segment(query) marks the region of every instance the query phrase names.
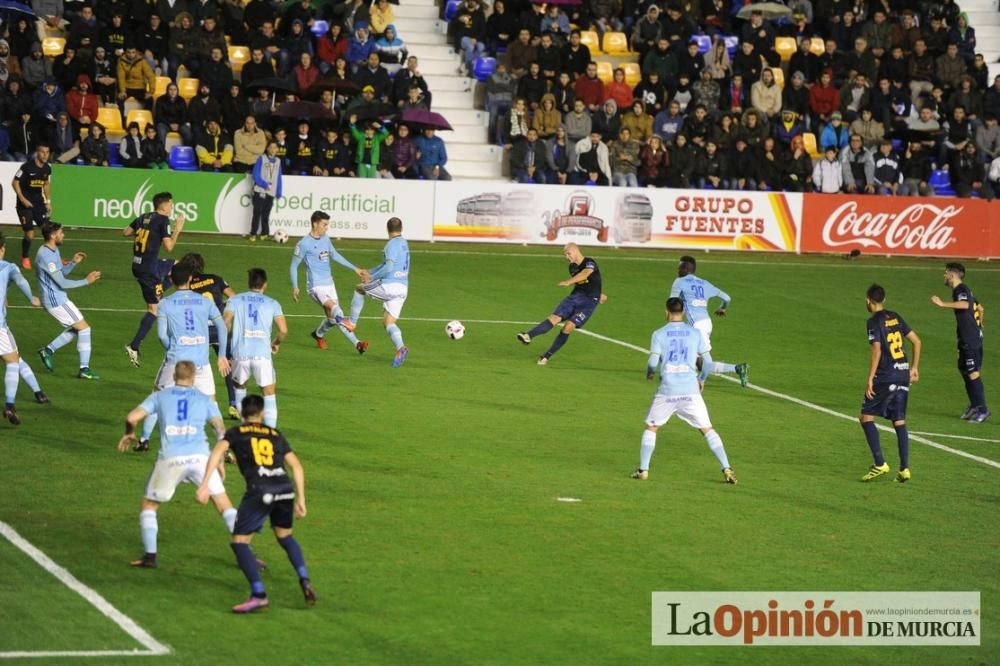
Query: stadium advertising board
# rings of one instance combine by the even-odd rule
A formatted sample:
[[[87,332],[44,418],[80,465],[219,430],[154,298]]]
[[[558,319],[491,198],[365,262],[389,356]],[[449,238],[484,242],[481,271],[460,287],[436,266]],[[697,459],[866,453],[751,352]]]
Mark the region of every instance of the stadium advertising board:
[[[1000,211],[997,206],[978,199],[857,196],[812,194],[805,197],[803,217],[806,222],[802,231],[801,248],[802,252],[842,252],[854,250],[875,254],[953,257],[973,257],[1000,256],[1000,233],[991,232],[991,221],[995,228]]]
[[[16,211],[17,198],[11,184],[16,173],[19,168],[21,163],[15,162],[0,162],[0,225],[17,225],[19,222]]]
[[[660,189],[641,189],[523,185],[499,182],[487,184],[466,181],[436,183],[434,236],[436,240],[562,244],[569,241],[590,245],[780,251],[796,251],[802,206],[800,194]]]
[[[53,169],[53,218],[72,226],[121,228],[138,216],[151,210],[153,195],[167,190],[174,195],[175,213],[186,217],[185,229],[198,232],[248,233],[252,208],[250,180],[246,175],[128,169],[102,169],[56,165]],[[331,214],[329,235],[342,238],[385,238],[385,220],[395,215],[405,220],[407,237],[416,240],[431,240],[432,186],[416,182],[286,176],[283,181],[283,197],[274,204],[271,216],[271,230],[284,229],[291,236],[304,236],[310,228],[309,218],[313,211],[322,210]]]

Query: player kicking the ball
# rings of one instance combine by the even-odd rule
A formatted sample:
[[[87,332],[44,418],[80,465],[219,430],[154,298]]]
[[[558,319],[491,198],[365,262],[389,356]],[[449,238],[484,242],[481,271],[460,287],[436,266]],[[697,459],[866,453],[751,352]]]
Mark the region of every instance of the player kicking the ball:
[[[666,301],[667,324],[653,333],[647,369],[647,379],[652,379],[659,371],[660,383],[646,418],[646,428],[642,435],[639,466],[631,476],[638,480],[647,480],[650,460],[656,445],[657,432],[675,412],[679,418],[702,432],[709,447],[721,466],[725,483],[736,484],[737,480],[728,460],[721,437],[713,430],[701,391],[712,362],[704,337],[695,329],[685,323],[684,303],[680,298],[672,297]],[[699,364],[702,368],[700,376],[697,369]]]

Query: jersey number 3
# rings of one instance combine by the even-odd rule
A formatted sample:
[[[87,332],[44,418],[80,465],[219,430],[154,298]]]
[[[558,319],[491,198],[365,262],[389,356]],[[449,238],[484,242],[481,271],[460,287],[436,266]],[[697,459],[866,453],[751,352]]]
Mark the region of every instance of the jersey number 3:
[[[889,351],[892,358],[897,360],[904,358],[905,355],[903,349],[903,335],[898,331],[887,332],[886,339],[889,344]]]
[[[265,466],[269,466],[273,464],[273,455],[274,451],[273,444],[269,439],[263,438],[251,437],[251,445],[255,461],[257,465]]]

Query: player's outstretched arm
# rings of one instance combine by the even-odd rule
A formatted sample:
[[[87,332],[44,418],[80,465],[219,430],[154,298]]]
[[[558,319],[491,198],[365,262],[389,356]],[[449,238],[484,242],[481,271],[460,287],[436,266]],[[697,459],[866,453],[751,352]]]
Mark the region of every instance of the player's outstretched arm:
[[[217,469],[223,470],[222,464],[225,454],[229,449],[229,442],[222,438],[213,449],[208,460],[202,482],[196,491],[196,498],[198,502],[205,504],[210,500],[209,485],[212,470]]]
[[[306,506],[305,485],[304,470],[298,458],[292,451],[286,454],[284,459],[291,471],[296,493],[295,502],[295,512],[297,516],[301,518],[306,516],[307,511]]]
[[[919,382],[919,368],[922,346],[922,342],[918,335],[912,329],[906,336],[913,348],[912,362],[910,366],[910,379],[911,383]]]
[[[935,305],[942,308],[948,309],[963,310],[967,309],[971,306],[968,301],[945,301],[936,295],[931,296],[931,302]]]
[[[128,451],[135,440],[135,426],[146,417],[148,412],[141,406],[134,409],[127,415],[125,425],[125,430],[123,435],[118,442],[117,448],[119,452],[124,453]]]
[[[568,287],[585,281],[593,274],[593,269],[589,268],[585,268],[571,278],[558,282],[559,286]]]

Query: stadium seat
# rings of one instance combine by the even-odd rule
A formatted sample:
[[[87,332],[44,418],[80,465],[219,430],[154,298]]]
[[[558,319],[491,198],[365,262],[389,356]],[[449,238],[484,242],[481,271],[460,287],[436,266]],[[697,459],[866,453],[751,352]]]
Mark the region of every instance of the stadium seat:
[[[803,143],[803,147],[812,159],[818,159],[822,158],[822,153],[819,152],[817,144],[817,139],[815,133],[802,133]]]
[[[313,21],[313,25],[311,27],[311,31],[314,36],[318,38],[326,34],[329,30],[329,23],[324,20],[317,20],[319,19]]]
[[[935,194],[939,196],[953,196],[957,195],[951,185],[948,171],[939,169],[932,172],[931,177],[928,183],[934,190]]]
[[[613,70],[614,68],[611,62],[607,61],[599,61],[597,64],[597,74],[599,79],[606,84],[613,82]]]
[[[496,69],[496,59],[492,57],[479,56],[475,61],[473,69],[473,74],[477,81],[486,82],[492,76]]]
[[[602,54],[598,32],[586,30],[581,32],[581,44],[586,45],[587,46],[592,57],[598,55]]]
[[[121,161],[120,151],[119,153],[120,143],[108,143],[108,162],[110,167],[121,168],[124,166]]]
[[[628,62],[621,65],[625,73],[625,81],[630,87],[634,87],[642,81],[642,74],[639,63],[635,62]]]
[[[458,11],[461,5],[461,0],[448,0],[445,11],[445,20],[450,22],[456,18]]]
[[[117,107],[99,107],[96,121],[104,127],[105,131],[112,130],[123,130],[121,114]]]
[[[172,81],[171,77],[161,76],[157,76],[155,80],[154,100],[165,94],[166,94],[167,88]]]
[[[798,49],[798,48],[795,38],[791,37],[777,37],[775,40],[774,49],[779,54],[782,61],[787,62]]]
[[[166,136],[164,140],[165,147],[166,151],[170,152],[174,146],[182,145],[182,138],[180,134],[176,132],[169,132]]]
[[[603,51],[609,55],[614,56],[627,56],[632,54],[629,48],[628,39],[624,32],[615,32],[609,31],[604,34],[603,47]]]
[[[123,117],[127,118],[130,111],[144,108],[144,104],[134,97],[130,96],[122,104],[123,109],[122,111]]]
[[[249,47],[243,46],[228,46],[228,58],[234,73],[241,71],[245,63],[249,62],[250,58],[250,51]]]
[[[140,128],[140,132],[144,133],[147,125],[153,123],[153,118],[152,114],[149,110],[141,109],[136,109],[128,112],[125,125],[126,129],[133,122],[137,122]]]
[[[44,56],[51,57],[53,58],[63,54],[65,47],[66,39],[61,37],[46,37],[42,42],[42,48]]]
[[[727,49],[727,51],[731,59],[735,57],[737,50],[739,46],[739,36],[724,36],[723,39]]]
[[[177,80],[177,84],[179,89],[179,95],[188,102],[195,97],[196,97],[198,92],[200,83],[198,79],[194,78],[182,78]]]
[[[905,146],[905,141],[901,139],[891,139],[893,150],[899,154],[903,153]]]
[[[820,37],[813,37],[810,41],[810,45],[809,52],[817,56],[822,56],[825,52],[825,45],[824,40]]]
[[[785,85],[785,81],[784,74],[783,70],[779,67],[772,67],[772,73],[776,83],[779,87],[783,89]]]
[[[699,53],[704,54],[710,52],[712,45],[712,38],[708,35],[694,35],[691,39],[699,44]]]
[[[181,171],[197,171],[198,167],[193,148],[187,146],[179,145],[173,147],[170,152],[168,163],[171,169]]]

